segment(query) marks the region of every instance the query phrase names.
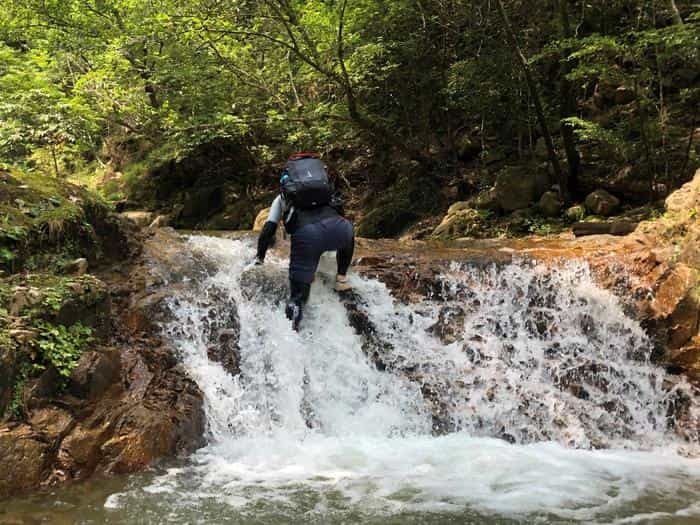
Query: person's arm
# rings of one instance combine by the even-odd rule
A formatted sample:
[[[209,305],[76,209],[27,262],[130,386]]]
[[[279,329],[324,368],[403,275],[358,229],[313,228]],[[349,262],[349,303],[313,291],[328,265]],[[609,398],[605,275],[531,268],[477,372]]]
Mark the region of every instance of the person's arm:
[[[335,209],[338,214],[344,217],[345,215],[344,204],[344,200],[339,190],[335,189],[330,199],[329,205],[334,209]]]
[[[279,221],[280,221],[284,213],[285,203],[281,195],[273,201],[268,218],[264,225],[259,237],[256,259],[256,263],[261,264],[264,260],[268,249],[274,241]]]

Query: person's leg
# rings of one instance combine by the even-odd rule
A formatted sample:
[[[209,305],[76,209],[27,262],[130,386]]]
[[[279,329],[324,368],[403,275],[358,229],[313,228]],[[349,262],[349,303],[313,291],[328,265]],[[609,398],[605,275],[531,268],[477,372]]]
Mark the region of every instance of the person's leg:
[[[314,279],[321,255],[320,246],[320,236],[314,224],[309,224],[292,235],[291,244],[289,273],[290,287],[290,297],[285,310],[286,316],[293,321],[293,326],[296,331],[303,316],[303,306],[309,300],[310,286]]]
[[[353,259],[355,243],[353,234],[350,240],[346,245],[341,248],[337,250],[336,256],[337,266],[337,271],[338,275],[345,276],[347,273]]]
[[[326,232],[328,239],[326,249],[336,251],[337,271],[336,282],[335,287],[336,291],[347,291],[351,289],[350,285],[347,281],[347,273],[352,261],[354,253],[354,230],[351,222],[343,218],[338,218],[338,220],[331,222]]]

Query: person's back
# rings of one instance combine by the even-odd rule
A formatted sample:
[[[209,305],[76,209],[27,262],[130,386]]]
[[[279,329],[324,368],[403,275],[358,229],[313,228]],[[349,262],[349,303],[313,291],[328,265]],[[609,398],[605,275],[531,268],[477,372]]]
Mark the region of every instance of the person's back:
[[[352,223],[343,217],[341,202],[328,178],[324,167],[317,154],[298,154],[291,157],[280,179],[281,193],[274,199],[269,215],[258,240],[257,264],[261,264],[275,235],[280,220],[291,237],[289,274],[290,282],[290,297],[285,312],[296,330],[302,317],[303,306],[308,299],[310,290],[322,253],[336,250],[338,268],[335,287],[337,291],[346,291],[350,289],[347,279],[347,273],[354,253],[354,233]]]

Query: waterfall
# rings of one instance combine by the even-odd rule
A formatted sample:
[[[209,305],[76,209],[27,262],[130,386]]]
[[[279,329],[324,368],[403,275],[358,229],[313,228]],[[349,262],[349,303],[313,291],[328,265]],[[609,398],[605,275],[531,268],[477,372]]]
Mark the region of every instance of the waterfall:
[[[351,273],[352,298],[342,298],[332,291],[333,259],[323,260],[299,334],[292,331],[282,307],[286,292],[286,261],[270,256],[264,267],[249,267],[254,251],[251,242],[192,235],[186,242],[193,255],[207,260],[206,272],[175,290],[169,302],[174,319],[162,329],[204,394],[209,443],[185,465],[172,468],[141,490],[139,498],[159,497],[183,516],[206,501],[212,519],[234,510],[237,516],[269,516],[271,521],[370,522],[378,516],[412,513],[448,513],[479,521],[530,518],[607,523],[621,516],[643,517],[653,510],[664,516],[700,517],[700,462],[678,454],[697,450],[698,404],[691,387],[650,362],[652,344],[640,326],[628,316],[615,296],[595,285],[585,264],[572,262],[554,266],[525,261],[482,267],[454,263],[442,275],[436,295],[416,304],[400,304],[382,283]],[[239,339],[226,350],[235,353],[239,375],[211,359],[211,349],[233,330]],[[370,328],[358,334],[348,318],[352,310]],[[125,492],[108,499],[108,506],[125,505]]]

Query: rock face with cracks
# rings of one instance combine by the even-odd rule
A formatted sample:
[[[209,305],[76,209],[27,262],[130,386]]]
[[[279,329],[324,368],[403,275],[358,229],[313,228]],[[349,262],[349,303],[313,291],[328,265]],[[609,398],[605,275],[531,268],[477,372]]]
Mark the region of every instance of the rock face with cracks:
[[[167,310],[161,300],[168,295],[162,291],[166,285],[149,269],[153,257],[176,266],[178,253],[164,249],[167,245],[155,234],[145,242],[143,251],[134,264],[103,276],[102,286],[109,289],[109,296],[97,306],[87,303],[73,302],[69,314],[83,321],[106,307],[112,325],[85,350],[68,378],[57,388],[57,377],[44,373],[30,392],[30,399],[25,401],[23,417],[6,419],[0,426],[0,497],[62,482],[83,480],[94,474],[120,474],[141,470],[160,458],[190,453],[203,444],[205,425],[201,392],[179,363],[174,351],[158,337],[154,322],[167,316]]]

